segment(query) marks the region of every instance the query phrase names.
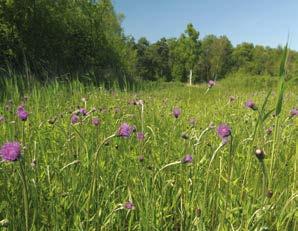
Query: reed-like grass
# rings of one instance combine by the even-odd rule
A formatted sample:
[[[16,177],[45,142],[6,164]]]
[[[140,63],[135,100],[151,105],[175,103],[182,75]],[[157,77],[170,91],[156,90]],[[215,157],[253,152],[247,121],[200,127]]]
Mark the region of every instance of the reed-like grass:
[[[0,115],[5,116],[5,121],[0,123],[0,144],[14,140],[21,142],[23,146],[22,173],[18,163],[0,163],[0,229],[15,230],[25,230],[27,222],[29,230],[293,230],[297,229],[297,157],[296,148],[297,136],[296,117],[289,118],[289,111],[297,105],[297,86],[289,85],[283,95],[282,106],[276,107],[279,94],[276,90],[277,86],[273,83],[271,94],[266,86],[266,81],[258,80],[265,85],[257,86],[239,78],[235,86],[235,76],[231,82],[227,79],[218,83],[205,94],[207,85],[189,88],[180,84],[164,84],[135,92],[113,90],[109,92],[103,88],[83,85],[78,82],[72,82],[67,84],[53,83],[47,86],[32,86],[30,92],[20,90],[11,81],[6,82],[7,90],[0,106]],[[122,121],[135,125],[138,131],[145,131],[145,141],[137,141],[135,133],[129,138],[113,137]],[[233,138],[225,145],[216,150],[221,142],[214,128],[208,125],[212,122],[216,125],[226,123],[231,127]],[[85,107],[89,112],[95,107],[95,111],[86,116],[81,116],[78,124],[72,125],[70,121],[71,114],[79,107]],[[22,122],[16,117],[16,108],[23,102],[30,113],[28,121]],[[247,99],[253,99],[258,107],[258,112],[245,108],[244,104]],[[257,147],[265,152],[265,158],[261,163],[254,153]],[[190,164],[183,164],[179,161],[187,154],[192,155],[194,161]],[[128,104],[130,100],[136,97],[145,101],[144,106]],[[175,119],[171,113],[174,106],[183,109],[180,117]],[[91,124],[92,117],[100,117],[101,124],[98,128]],[[130,210],[124,207],[124,202],[133,202],[135,208]],[[193,116],[198,121],[194,126],[190,126],[189,121]],[[271,126],[275,130],[271,135],[266,132]],[[235,101],[229,102],[230,95],[237,97]],[[28,101],[23,101],[24,95],[28,95]],[[27,192],[23,192],[24,179],[25,183]],[[87,98],[86,105],[82,98]]]

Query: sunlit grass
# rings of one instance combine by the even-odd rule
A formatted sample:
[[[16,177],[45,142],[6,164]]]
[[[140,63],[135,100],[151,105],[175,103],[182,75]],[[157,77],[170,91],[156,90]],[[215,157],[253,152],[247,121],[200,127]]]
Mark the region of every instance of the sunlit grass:
[[[235,77],[218,83],[205,94],[207,86],[187,87],[180,84],[162,84],[138,92],[110,91],[94,86],[85,86],[77,82],[66,84],[54,83],[46,87],[38,86],[23,94],[11,83],[7,83],[9,88],[0,107],[0,113],[5,119],[0,125],[1,132],[0,145],[6,142],[15,140],[21,142],[23,146],[22,164],[25,177],[19,174],[19,164],[14,163],[0,163],[0,226],[7,226],[8,230],[25,230],[25,212],[22,179],[26,178],[28,193],[29,229],[34,230],[258,230],[262,229],[275,230],[295,230],[297,207],[296,150],[297,128],[295,124],[296,117],[289,118],[290,109],[297,107],[297,86],[288,85],[283,97],[283,104],[279,115],[278,136],[268,133],[267,129],[276,127],[276,120],[273,116],[277,97],[276,86],[274,82],[269,86],[265,80],[252,78],[251,86],[247,80],[239,80],[235,83]],[[113,136],[123,122],[136,126],[136,131],[144,131],[146,140],[138,141],[134,132],[129,138]],[[222,123],[228,124],[232,131],[232,139],[218,149],[211,164],[211,157],[222,142],[210,122],[217,126]],[[30,115],[26,122],[20,121],[16,114],[17,107],[23,102]],[[71,124],[71,114],[83,106],[90,113],[86,116],[80,116],[79,123]],[[249,99],[254,100],[259,110],[255,111],[245,108],[244,103]],[[254,155],[257,148],[265,152],[265,159],[261,161]],[[143,116],[141,104],[128,103],[133,99],[144,99]],[[181,163],[187,153],[193,157],[192,163]],[[173,117],[172,110],[176,107],[182,110],[178,118]],[[98,117],[102,123],[97,127],[91,123],[93,117]],[[237,100],[230,102],[229,96],[234,96]],[[197,123],[193,126],[190,122],[194,117]],[[134,209],[130,209],[128,202],[133,204]],[[272,160],[272,150],[274,146],[274,160]],[[255,81],[261,81],[257,87]],[[24,101],[24,94],[29,97]],[[268,93],[272,86],[272,94]],[[264,168],[268,170],[264,175]]]

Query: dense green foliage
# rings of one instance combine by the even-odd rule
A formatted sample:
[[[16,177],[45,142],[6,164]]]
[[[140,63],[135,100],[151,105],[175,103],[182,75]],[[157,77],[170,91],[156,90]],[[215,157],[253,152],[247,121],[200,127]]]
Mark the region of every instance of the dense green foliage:
[[[45,78],[49,76],[66,74],[85,73],[93,74],[100,76],[101,80],[107,79],[112,80],[116,77],[126,75],[132,75],[135,52],[128,45],[120,25],[120,16],[116,15],[110,0],[103,0],[96,2],[81,0],[57,0],[53,1],[45,0],[0,0],[0,66],[7,65],[19,71],[30,71],[35,74],[39,78]]]
[[[150,43],[145,37],[136,41],[131,37],[125,35],[121,27],[123,16],[116,13],[110,0],[100,0],[96,1],[80,0],[0,0],[0,67],[3,72],[10,74],[14,72],[25,74],[25,76],[34,76],[38,79],[43,80],[59,77],[63,79],[75,78],[79,76],[80,80],[89,79],[98,82],[107,82],[137,80],[154,80],[187,82],[191,74],[193,82],[202,82],[207,80],[224,78],[227,73],[238,72],[255,75],[278,75],[278,67],[282,51],[280,47],[275,49],[247,43],[243,43],[233,47],[227,36],[219,36],[209,35],[200,39],[200,33],[192,24],[188,24],[184,33],[177,38],[161,38],[158,42]],[[288,66],[289,73],[298,76],[298,53],[293,51],[289,53]]]
[[[9,140],[17,140],[23,144],[23,158],[16,162],[0,164],[0,230],[7,226],[9,230],[25,230],[25,211],[28,210],[28,225],[31,230],[291,230],[297,230],[297,221],[294,216],[297,211],[297,185],[296,128],[297,117],[289,118],[289,111],[297,103],[295,94],[298,86],[288,86],[284,96],[284,104],[278,117],[280,122],[276,124],[273,112],[278,94],[270,94],[264,109],[262,106],[269,89],[277,89],[276,79],[256,77],[243,77],[236,76],[221,81],[205,95],[206,84],[188,88],[181,84],[155,83],[142,91],[131,93],[116,90],[110,91],[90,85],[86,87],[77,81],[69,84],[52,83],[44,87],[38,85],[29,92],[19,93],[18,87],[7,81],[6,85],[7,91],[4,102],[0,104],[0,114],[6,119],[0,123],[1,134],[0,145]],[[232,129],[232,137],[226,145],[220,148],[212,162],[211,158],[221,141],[214,128],[207,129],[212,121],[216,127],[221,123],[227,123]],[[116,132],[122,122],[136,125],[136,130],[145,132],[145,140],[138,141],[135,133],[129,138],[114,137],[105,139]],[[79,123],[71,124],[70,116],[79,107],[84,107],[91,113],[86,116],[80,116]],[[17,107],[22,103],[30,113],[28,121],[22,122],[16,116]],[[251,97],[260,110],[254,111],[244,107],[244,102]],[[265,155],[263,162],[258,160],[254,153],[256,148],[264,149]],[[177,119],[173,117],[172,110],[174,106],[182,108],[182,115]],[[193,158],[192,164],[184,164],[179,161],[187,154],[191,154]],[[124,209],[123,204],[130,200],[135,206],[134,210]],[[94,116],[100,118],[101,124],[97,127],[92,125],[91,120]],[[144,99],[144,114],[141,105],[133,105],[134,99]],[[23,191],[21,166],[23,166],[27,192]],[[28,196],[28,207],[23,203],[24,193]],[[267,129],[275,125],[275,131],[268,133]],[[190,118],[195,118],[196,123],[189,124]],[[237,98],[230,102],[229,95],[233,95]],[[270,111],[269,115],[265,120],[263,115]],[[144,160],[138,159],[143,154]]]

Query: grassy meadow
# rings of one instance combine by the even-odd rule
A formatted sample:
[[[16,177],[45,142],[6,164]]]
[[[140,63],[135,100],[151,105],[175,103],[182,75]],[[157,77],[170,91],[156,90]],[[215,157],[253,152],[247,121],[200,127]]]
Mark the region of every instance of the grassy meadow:
[[[279,95],[277,81],[260,77],[238,78],[234,76],[218,82],[209,91],[206,84],[191,87],[176,83],[153,83],[142,89],[128,90],[107,90],[103,87],[87,86],[75,81],[63,84],[54,82],[46,86],[37,85],[29,91],[23,91],[10,81],[6,82],[6,91],[0,104],[0,113],[4,118],[0,123],[0,146],[9,141],[19,141],[22,147],[22,157],[14,162],[3,161],[0,165],[0,230],[204,230],[297,230],[297,116],[290,116],[290,111],[297,106],[298,87],[293,82],[286,84],[281,113],[275,117],[276,103]],[[225,145],[216,130],[221,123],[232,129]],[[124,123],[130,125],[133,131],[129,137],[119,137],[119,127]],[[21,121],[17,115],[17,109],[21,104],[29,114],[27,121]],[[245,102],[250,99],[255,103],[257,110],[245,107]],[[182,112],[175,118],[172,108],[179,108]],[[259,148],[264,156],[258,158],[255,153]],[[88,114],[78,112],[84,107]],[[72,121],[72,115],[77,115],[77,121]],[[99,118],[99,124],[94,124],[94,118]]]

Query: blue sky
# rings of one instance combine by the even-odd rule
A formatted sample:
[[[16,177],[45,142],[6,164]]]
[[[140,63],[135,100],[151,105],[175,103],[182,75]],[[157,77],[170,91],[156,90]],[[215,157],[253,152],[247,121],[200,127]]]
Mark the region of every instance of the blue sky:
[[[227,35],[234,45],[238,44],[245,41],[268,46],[275,47],[280,44],[284,45],[287,40],[288,32],[290,35],[290,47],[298,51],[298,0],[113,0],[114,6],[117,12],[125,15],[122,25],[127,35],[132,35],[137,39],[144,36],[153,43],[162,37],[177,37],[185,30],[187,23],[191,22],[199,30],[201,38],[208,34],[223,35]]]

